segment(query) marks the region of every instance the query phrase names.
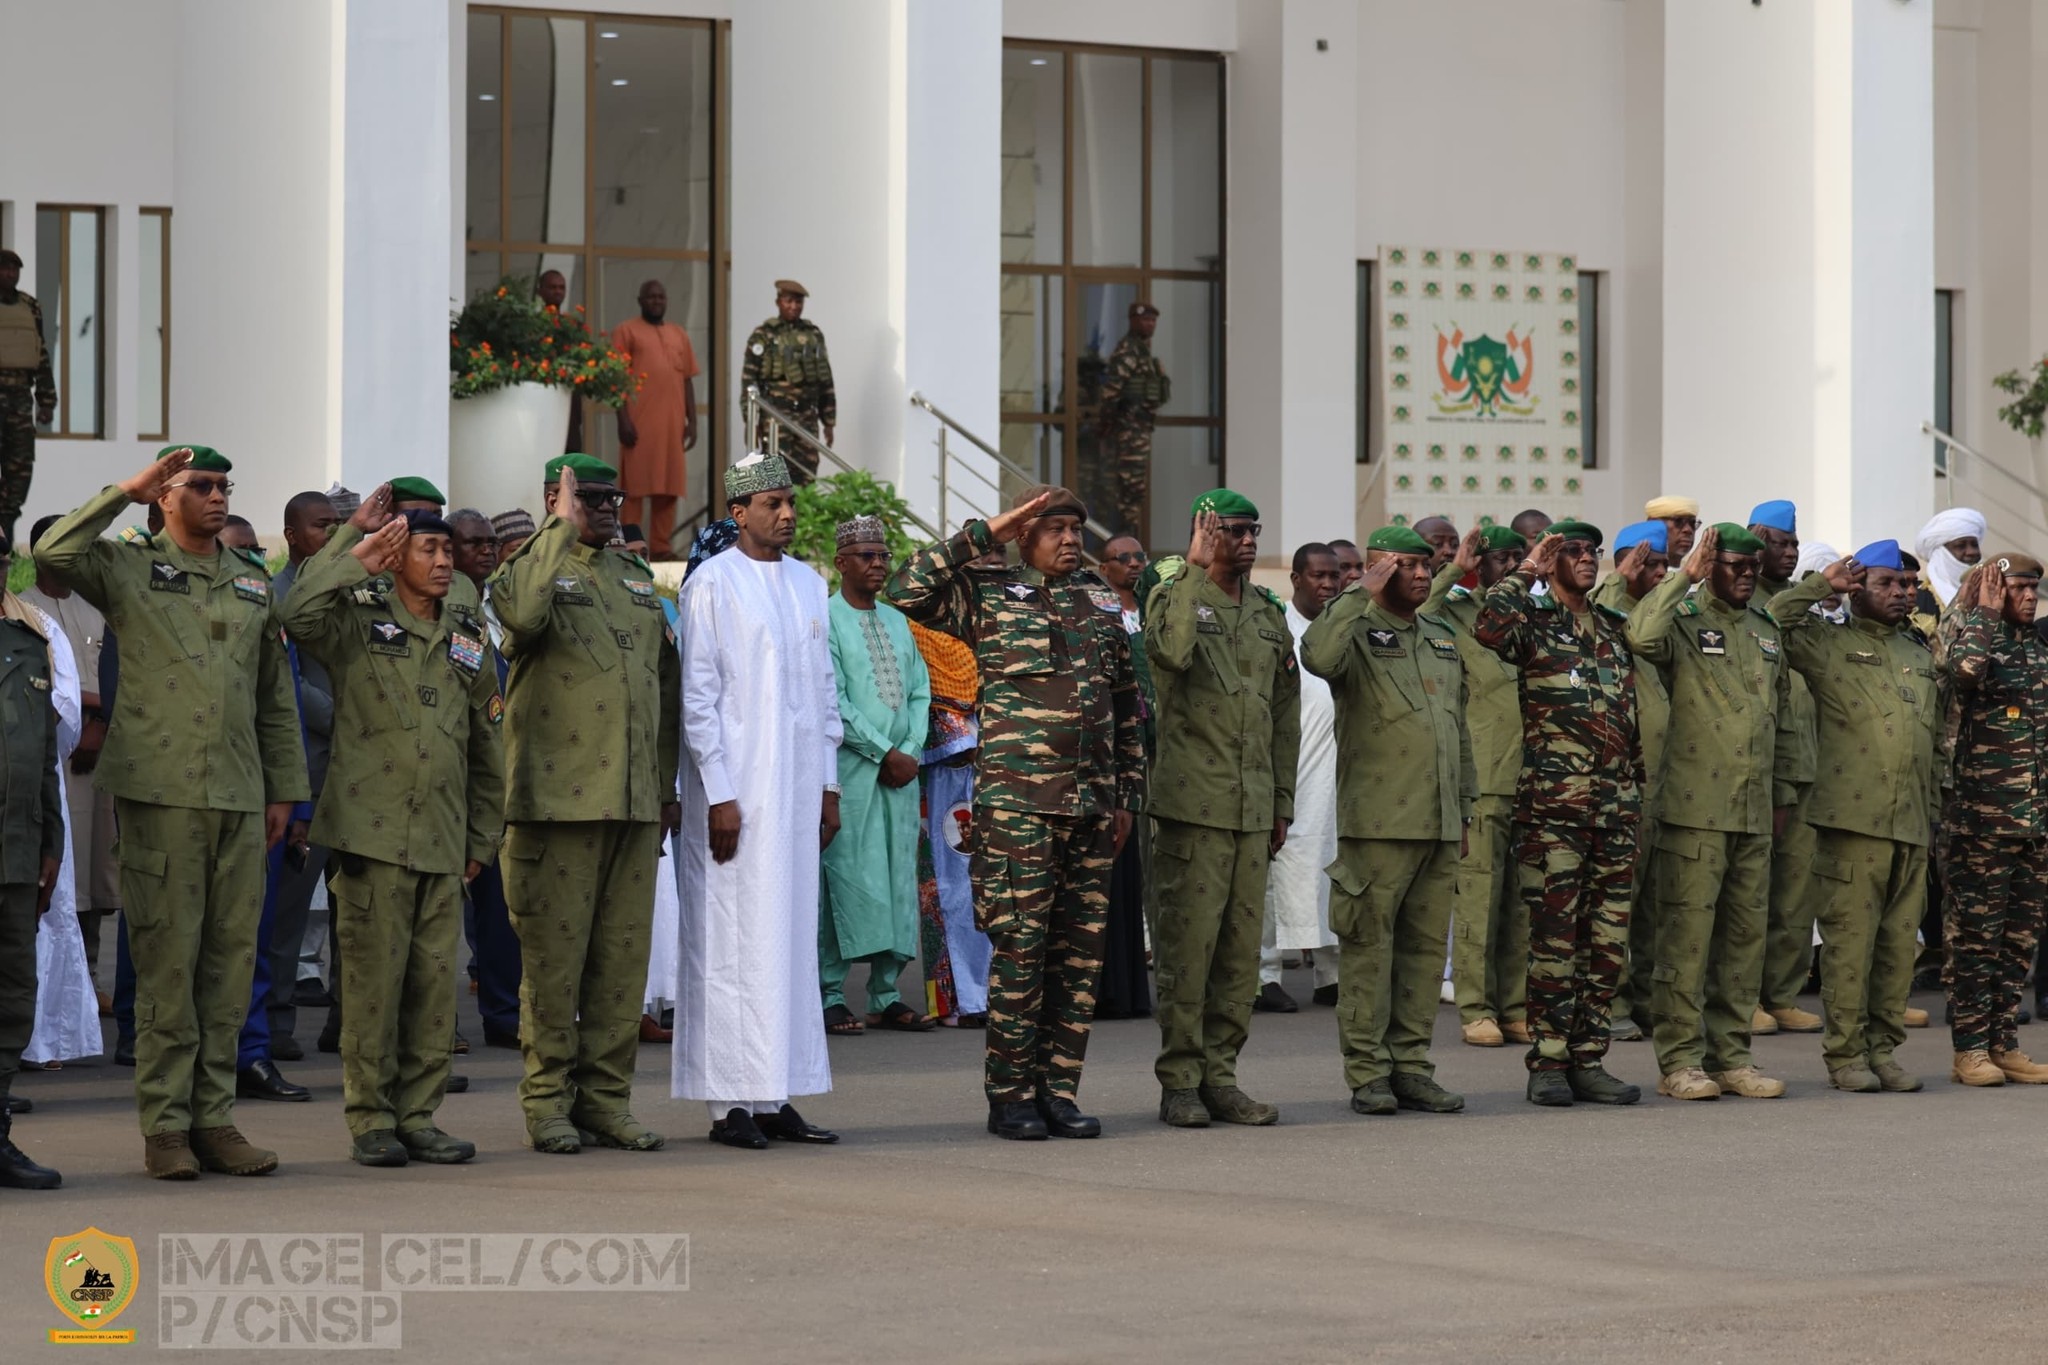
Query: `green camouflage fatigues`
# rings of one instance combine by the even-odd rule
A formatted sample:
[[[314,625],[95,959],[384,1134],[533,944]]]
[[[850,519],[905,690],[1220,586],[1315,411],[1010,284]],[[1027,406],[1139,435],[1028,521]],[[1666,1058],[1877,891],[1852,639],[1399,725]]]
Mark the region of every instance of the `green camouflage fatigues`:
[[[1794,670],[1790,676],[1789,706],[1780,742],[1788,747],[1782,774],[1794,797],[1792,813],[1773,843],[1767,934],[1760,1001],[1765,1011],[1793,1008],[1808,979],[1813,961],[1812,937],[1815,917],[1811,898],[1810,872],[1816,837],[1806,818],[1809,793],[1817,773],[1817,716],[1811,692],[1803,676]],[[1767,601],[1793,586],[1789,581],[1758,579],[1757,600]]]
[[[1428,1056],[1464,830],[1479,785],[1466,721],[1466,683],[1453,629],[1437,616],[1404,620],[1380,607],[1357,583],[1331,601],[1301,639],[1302,665],[1331,684],[1336,713],[1338,854],[1331,867],[1330,926],[1340,944],[1338,1024],[1348,1086],[1355,1092],[1394,1073],[1430,1077],[1434,1069]]]
[[[1105,452],[1114,471],[1117,524],[1111,529],[1143,536],[1150,470],[1153,430],[1157,411],[1171,399],[1171,382],[1151,348],[1150,340],[1128,331],[1109,356],[1099,392],[1108,448]]]
[[[1818,779],[1808,801],[1808,818],[1817,833],[1812,872],[1822,937],[1821,970],[1825,1011],[1824,1056],[1830,1069],[1854,1063],[1874,1066],[1889,1061],[1904,1038],[1904,1019],[1915,954],[1915,933],[1925,906],[1928,842],[1938,800],[1935,758],[1940,720],[1935,660],[1910,626],[1891,627],[1853,616],[1845,626],[1834,626],[1807,610],[1834,590],[1815,573],[1771,602],[1782,621],[1787,659],[1807,679],[1816,704]]]
[[[1663,671],[1670,697],[1670,722],[1660,788],[1657,872],[1660,922],[1656,929],[1653,985],[1654,1039],[1662,1074],[1697,1067],[1716,1073],[1751,1066],[1750,1034],[1761,981],[1774,807],[1791,804],[1788,789],[1773,782],[1789,688],[1778,626],[1760,606],[1735,607],[1716,598],[1705,583],[1690,597],[1686,575],[1673,571],[1630,616],[1627,637],[1639,660]]]
[[[1669,695],[1662,675],[1653,667],[1639,666],[1631,673],[1643,765],[1642,819],[1639,825],[1624,970],[1614,998],[1610,1020],[1633,1020],[1647,1037],[1655,1025],[1651,1006],[1655,949],[1655,932],[1658,918],[1655,877],[1656,814],[1665,742],[1669,726]],[[1613,573],[1593,592],[1590,601],[1626,616],[1632,615],[1640,600],[1631,595],[1627,581]]]
[[[1623,969],[1642,800],[1642,762],[1636,710],[1635,663],[1625,639],[1626,615],[1596,604],[1579,620],[1554,595],[1532,596],[1530,580],[1519,572],[1507,575],[1488,592],[1474,629],[1477,639],[1519,670],[1524,759],[1517,795],[1519,889],[1529,918],[1527,1003],[1531,1045],[1525,1064],[1533,1071],[1596,1067],[1608,1050],[1610,1006]]]
[[[1158,695],[1158,749],[1149,789],[1158,913],[1153,945],[1162,1047],[1154,1069],[1163,1089],[1231,1088],[1257,990],[1266,885],[1275,821],[1291,820],[1300,736],[1300,678],[1286,613],[1276,597],[1244,580],[1236,602],[1199,568],[1185,566],[1151,593],[1145,613],[1145,646]]]
[[[34,1027],[38,983],[36,942],[42,859],[61,859],[65,834],[63,807],[59,799],[57,717],[53,702],[53,673],[47,645],[39,627],[0,614],[0,827],[7,831],[0,841],[0,1140],[8,1136],[10,1120],[5,1101]],[[0,612],[8,612],[12,597],[0,598]]]
[[[1944,907],[1945,980],[1953,1013],[1953,1050],[2014,1050],[2022,988],[2048,904],[2048,785],[2043,782],[2043,765],[2048,762],[2048,651],[2034,630],[2006,624],[1996,612],[1972,604],[1943,614],[1933,650],[1947,695],[1950,780],[1941,819],[1940,859],[1949,896]]]
[[[1457,907],[1452,918],[1451,969],[1457,1005],[1463,1024],[1491,1018],[1508,1024],[1525,1022],[1530,960],[1529,918],[1520,893],[1516,864],[1515,795],[1524,760],[1519,670],[1475,639],[1474,627],[1482,609],[1477,594],[1455,584],[1463,572],[1453,563],[1440,570],[1422,613],[1441,616],[1453,626],[1467,687],[1466,717],[1479,784],[1457,877]]]
[[[751,385],[758,386],[762,396],[807,429],[822,435],[822,427],[837,425],[836,393],[825,337],[818,325],[804,318],[785,323],[779,315],[760,324],[749,336],[742,355],[741,394]],[[820,458],[815,450],[794,438],[783,441],[782,453],[798,486],[816,478]],[[753,437],[754,449],[766,449],[771,420],[764,415]]]
[[[1145,783],[1139,695],[1119,599],[1098,576],[1084,570],[1052,581],[1028,566],[969,568],[970,561],[995,547],[985,521],[973,520],[951,539],[915,554],[891,576],[886,597],[912,620],[974,647],[982,685],[970,872],[975,889],[976,924],[992,940],[985,1070],[985,1091],[990,1102],[1027,1102],[1036,1094],[1072,1098],[1077,1095],[1101,969],[1116,810],[1142,810]]]
[[[35,452],[35,407],[55,407],[57,394],[39,305],[33,296],[17,290],[14,302],[0,301],[0,528],[12,529],[26,499],[32,480]]]
[[[637,562],[615,551],[580,544],[573,524],[552,515],[489,579],[490,600],[510,666],[506,689],[506,831],[501,865],[512,924],[521,942],[520,1033],[525,1069],[519,1092],[531,1138],[545,1121],[563,1118],[602,1135],[627,1118],[645,987],[663,807],[676,801],[680,712],[680,662],[653,584]]]
[[[369,576],[346,546],[333,540],[305,565],[277,616],[284,629],[329,671],[333,683],[336,743],[311,828],[311,841],[332,851],[340,865],[333,882],[340,963],[349,1009],[340,1033],[346,1123],[353,1134],[430,1128],[449,1076],[461,934],[462,877],[468,862],[491,863],[502,828],[504,777],[496,664],[479,614],[444,602],[439,621],[421,621],[398,600],[369,586]]]
[[[268,804],[305,801],[310,790],[287,650],[270,614],[269,575],[261,556],[220,549],[209,555],[188,555],[168,534],[130,542],[99,537],[132,504],[119,487],[109,487],[53,527],[35,548],[36,563],[100,609],[119,644],[122,680],[93,782],[115,797],[123,900],[136,971],[136,1093],[144,1135],[232,1124],[238,1038],[247,1014],[265,880],[264,811]]]

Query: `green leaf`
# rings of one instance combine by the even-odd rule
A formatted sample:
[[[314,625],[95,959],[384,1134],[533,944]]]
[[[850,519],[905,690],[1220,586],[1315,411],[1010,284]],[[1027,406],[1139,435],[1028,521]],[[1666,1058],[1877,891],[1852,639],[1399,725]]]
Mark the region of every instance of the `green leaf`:
[[[839,523],[865,514],[879,517],[885,525],[892,563],[901,563],[921,542],[912,534],[911,509],[891,484],[864,471],[841,471],[801,489],[797,496],[797,526],[789,553],[818,569],[835,591],[838,577],[832,563],[836,550],[836,529]]]

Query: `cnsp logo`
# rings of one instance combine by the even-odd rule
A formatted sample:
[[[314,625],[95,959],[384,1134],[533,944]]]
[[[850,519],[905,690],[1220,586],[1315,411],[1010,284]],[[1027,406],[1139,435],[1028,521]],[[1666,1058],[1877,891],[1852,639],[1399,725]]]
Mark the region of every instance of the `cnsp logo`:
[[[134,1242],[91,1228],[51,1240],[46,1260],[44,1283],[53,1303],[69,1319],[66,1329],[50,1329],[49,1340],[61,1344],[134,1340],[133,1330],[111,1332],[111,1324],[133,1301],[137,1287],[138,1265]]]

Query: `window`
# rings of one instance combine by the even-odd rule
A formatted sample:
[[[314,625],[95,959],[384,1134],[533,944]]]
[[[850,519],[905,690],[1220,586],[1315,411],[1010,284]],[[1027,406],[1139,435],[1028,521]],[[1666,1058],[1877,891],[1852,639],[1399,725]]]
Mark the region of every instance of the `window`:
[[[687,331],[701,367],[696,394],[701,438],[686,458],[689,485],[702,519],[713,497],[714,452],[723,447],[726,270],[725,26],[706,21],[474,8],[467,15],[466,183],[464,199],[467,293],[493,285],[503,276],[559,271],[569,284],[565,307],[583,306],[592,329],[602,334],[637,315],[636,297],[643,281],[658,280],[667,288],[669,320]],[[582,448],[617,462],[616,426],[607,408],[585,407]]]
[[[103,434],[105,351],[105,213],[97,207],[38,206],[36,225],[36,297],[41,310],[59,401],[52,423],[40,430],[49,437],[98,438]]]
[[[167,208],[144,208],[140,216],[138,275],[138,346],[136,403],[138,439],[168,441],[168,388],[170,368],[170,297],[171,210]]]
[[[1174,538],[1195,495],[1223,480],[1223,64],[1219,56],[1017,42],[1004,45],[1001,145],[1001,447],[1006,458],[1039,478],[1076,487],[1104,525],[1118,530],[1114,472],[1096,433],[1097,396],[1107,359],[1127,330],[1129,304],[1146,298],[1161,311],[1152,347],[1173,387],[1154,429],[1148,496],[1134,530],[1149,540]]]
[[[1939,431],[1956,437],[1953,402],[1954,364],[1954,315],[1956,290],[1937,289],[1935,294],[1934,397],[1933,425]],[[1947,477],[1949,473],[1949,449],[1946,441],[1937,438],[1934,443],[1934,460],[1937,477]]]

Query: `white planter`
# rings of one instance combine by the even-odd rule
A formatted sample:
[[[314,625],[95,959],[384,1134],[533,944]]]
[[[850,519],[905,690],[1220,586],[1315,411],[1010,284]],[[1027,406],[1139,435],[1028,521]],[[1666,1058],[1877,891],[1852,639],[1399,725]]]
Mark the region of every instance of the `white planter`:
[[[521,383],[475,397],[451,401],[449,441],[449,510],[470,506],[491,515],[520,506],[534,512],[538,523],[545,462],[564,452],[573,392],[561,387]]]

